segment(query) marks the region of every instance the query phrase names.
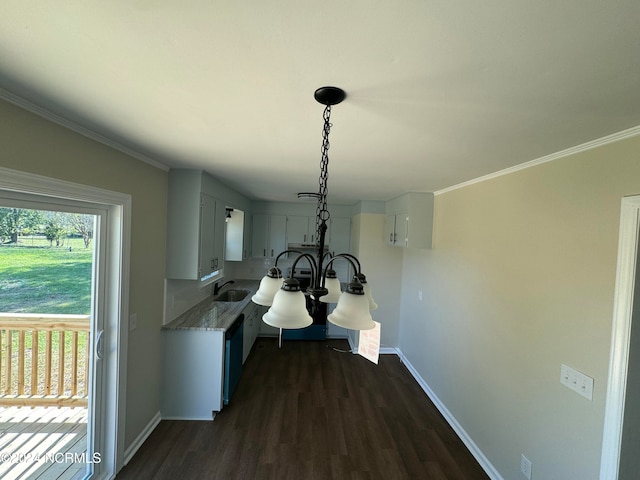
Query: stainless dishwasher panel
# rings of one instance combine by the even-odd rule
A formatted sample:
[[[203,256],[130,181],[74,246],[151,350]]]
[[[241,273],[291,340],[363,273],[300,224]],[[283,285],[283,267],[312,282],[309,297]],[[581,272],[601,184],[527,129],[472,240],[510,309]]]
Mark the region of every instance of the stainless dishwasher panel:
[[[228,405],[231,397],[240,379],[242,372],[243,339],[244,317],[242,313],[225,333],[225,363],[224,374],[223,397],[224,405]]]

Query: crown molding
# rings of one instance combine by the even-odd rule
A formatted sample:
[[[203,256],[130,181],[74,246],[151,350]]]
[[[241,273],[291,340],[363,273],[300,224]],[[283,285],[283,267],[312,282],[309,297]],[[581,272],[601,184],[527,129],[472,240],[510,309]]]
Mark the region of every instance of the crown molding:
[[[22,98],[4,89],[0,88],[0,98],[52,122],[86,137],[123,153],[162,170],[166,171],[170,170],[168,166],[136,151],[98,133],[69,120]]]
[[[464,182],[434,192],[434,195],[438,195],[496,178],[552,161],[612,143],[625,139],[640,135],[640,126],[636,126],[607,136],[572,147],[511,167]]]

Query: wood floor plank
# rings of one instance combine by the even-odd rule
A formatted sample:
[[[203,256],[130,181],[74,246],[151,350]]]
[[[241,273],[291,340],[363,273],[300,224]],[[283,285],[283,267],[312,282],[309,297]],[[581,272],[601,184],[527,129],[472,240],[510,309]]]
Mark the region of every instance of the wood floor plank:
[[[245,365],[241,379],[229,406],[216,416],[213,422],[162,421],[126,467],[117,475],[117,480],[193,478],[214,479],[384,479],[483,480],[489,478],[424,393],[396,355],[382,355],[377,366],[359,356],[348,353],[349,347],[346,341],[338,340],[319,342],[285,341],[280,349],[276,339],[259,338]]]

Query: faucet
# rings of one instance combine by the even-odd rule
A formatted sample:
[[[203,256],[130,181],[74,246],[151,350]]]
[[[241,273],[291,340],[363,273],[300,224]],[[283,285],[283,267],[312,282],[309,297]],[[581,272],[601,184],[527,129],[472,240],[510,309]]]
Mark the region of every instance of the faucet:
[[[234,280],[230,280],[226,282],[219,286],[217,281],[214,285],[213,296],[214,296],[218,295],[221,289],[225,286],[229,284],[233,284],[234,282]]]

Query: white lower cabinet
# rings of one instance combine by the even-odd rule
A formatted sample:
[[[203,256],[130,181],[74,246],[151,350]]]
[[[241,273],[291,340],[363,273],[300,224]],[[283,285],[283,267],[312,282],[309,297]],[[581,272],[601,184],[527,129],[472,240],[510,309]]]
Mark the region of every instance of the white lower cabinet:
[[[260,326],[262,313],[262,309],[256,304],[251,303],[243,310],[244,318],[243,343],[243,350],[242,363],[244,364],[250,353],[260,330]]]
[[[223,404],[223,388],[225,337],[225,331],[201,330],[167,330],[162,331],[164,345],[163,354],[162,418],[167,419],[194,420],[212,420],[214,412],[222,411]]]

